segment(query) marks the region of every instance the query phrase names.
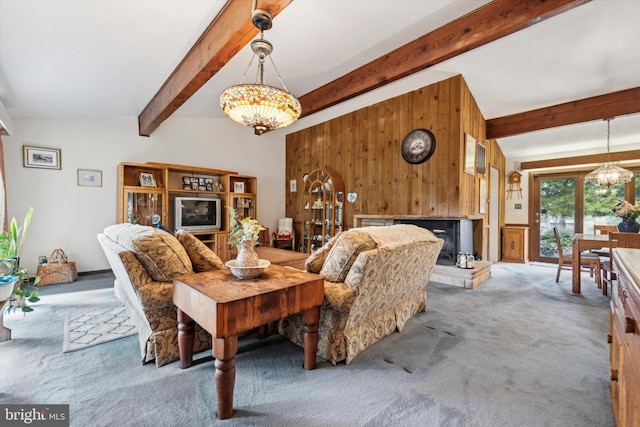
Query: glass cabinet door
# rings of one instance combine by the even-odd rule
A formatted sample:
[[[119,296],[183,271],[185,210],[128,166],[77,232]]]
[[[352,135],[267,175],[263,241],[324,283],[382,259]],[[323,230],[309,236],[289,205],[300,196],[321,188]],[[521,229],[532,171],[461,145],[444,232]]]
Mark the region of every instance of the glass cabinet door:
[[[127,222],[135,224],[150,226],[154,226],[160,223],[164,223],[165,207],[165,203],[163,194],[148,192],[134,192],[130,191],[126,193],[126,214]]]
[[[304,207],[305,218],[303,228],[303,237],[302,252],[312,253],[321,247],[338,232],[342,230],[342,201],[344,189],[342,180],[337,174],[321,169],[309,173],[305,178]]]
[[[256,218],[255,211],[255,197],[251,196],[252,197],[233,197],[232,201],[232,205],[234,209],[239,220],[247,217]]]

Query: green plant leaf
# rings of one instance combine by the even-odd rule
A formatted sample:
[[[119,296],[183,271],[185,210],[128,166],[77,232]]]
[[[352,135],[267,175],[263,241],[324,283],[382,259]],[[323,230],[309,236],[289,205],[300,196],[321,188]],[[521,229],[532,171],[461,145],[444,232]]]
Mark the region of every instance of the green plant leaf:
[[[34,310],[30,307],[25,305],[25,306],[22,307],[22,311],[26,313],[26,312],[30,312]]]
[[[40,298],[36,295],[32,295],[28,300],[29,302],[34,303],[40,301]]]
[[[17,248],[17,256],[19,256],[21,252],[21,249],[25,239],[33,214],[33,209],[32,207],[27,211],[23,224],[23,228],[20,243]]]
[[[15,291],[14,289],[14,294],[19,295],[17,296],[22,296],[24,295],[24,291],[20,289],[16,289]]]

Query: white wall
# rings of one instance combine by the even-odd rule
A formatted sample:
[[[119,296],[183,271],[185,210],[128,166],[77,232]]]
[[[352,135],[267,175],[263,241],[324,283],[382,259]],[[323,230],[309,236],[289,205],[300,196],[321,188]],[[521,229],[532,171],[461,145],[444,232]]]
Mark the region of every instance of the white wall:
[[[253,135],[253,130],[226,119],[169,118],[149,137],[138,137],[137,117],[113,119],[41,118],[14,118],[13,135],[3,137],[5,158],[8,214],[9,218],[15,216],[20,225],[29,206],[34,208],[34,216],[22,251],[21,264],[34,272],[39,255],[49,255],[54,248],[63,248],[71,260],[77,262],[78,272],[108,269],[109,265],[95,237],[105,226],[115,223],[117,165],[121,162],[143,162],[152,161],[224,169],[258,177],[258,221],[267,227],[275,230],[278,218],[285,216],[285,132],[276,131],[259,136]],[[23,145],[61,149],[61,170],[23,168]],[[81,187],[77,185],[77,168],[102,170],[103,187]]]

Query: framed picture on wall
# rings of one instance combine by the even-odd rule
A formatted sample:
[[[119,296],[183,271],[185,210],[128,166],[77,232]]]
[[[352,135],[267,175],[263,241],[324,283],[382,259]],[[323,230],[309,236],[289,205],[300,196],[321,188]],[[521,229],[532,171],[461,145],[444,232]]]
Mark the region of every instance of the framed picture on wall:
[[[486,173],[486,146],[478,142],[477,147],[477,153],[476,172],[479,174],[485,175]]]
[[[61,169],[61,149],[56,149],[28,146],[23,146],[23,166],[32,168]]]
[[[79,186],[102,187],[102,172],[99,170],[77,169],[77,185]]]
[[[464,167],[464,171],[472,175],[475,175],[475,162],[476,140],[470,135],[465,133],[465,150]]]
[[[245,189],[245,187],[244,182],[234,182],[234,192],[237,193],[244,193]]]

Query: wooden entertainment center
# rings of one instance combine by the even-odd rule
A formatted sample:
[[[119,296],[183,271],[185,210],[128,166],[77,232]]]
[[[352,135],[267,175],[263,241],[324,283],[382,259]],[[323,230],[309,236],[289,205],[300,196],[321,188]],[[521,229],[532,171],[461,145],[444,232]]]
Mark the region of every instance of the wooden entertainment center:
[[[116,222],[121,223],[128,222],[151,226],[155,226],[158,220],[161,224],[169,229],[174,230],[175,226],[173,209],[176,197],[220,198],[222,207],[220,231],[196,231],[192,232],[224,260],[229,259],[228,235],[229,227],[229,215],[225,206],[232,206],[240,219],[246,217],[257,218],[257,178],[250,176],[242,175],[232,171],[154,162],[140,163],[123,162],[118,165],[117,204]]]

